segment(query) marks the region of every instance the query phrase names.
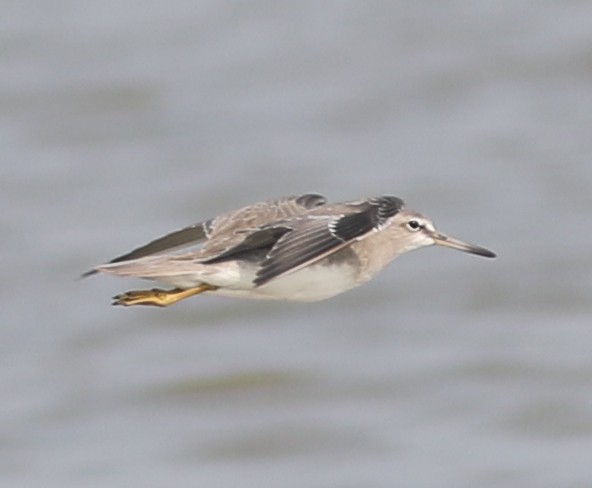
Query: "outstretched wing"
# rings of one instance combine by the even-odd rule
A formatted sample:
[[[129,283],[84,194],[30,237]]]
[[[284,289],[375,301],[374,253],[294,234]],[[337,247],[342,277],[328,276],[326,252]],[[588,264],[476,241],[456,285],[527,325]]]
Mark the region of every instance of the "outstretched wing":
[[[192,245],[197,245],[205,242],[204,246],[196,252],[195,259],[201,261],[213,260],[219,257],[226,257],[232,254],[267,245],[271,247],[284,231],[276,230],[258,234],[261,227],[277,220],[284,219],[303,214],[309,210],[323,205],[327,202],[323,196],[315,194],[304,194],[297,196],[291,196],[279,199],[257,203],[240,209],[223,214],[215,218],[186,227],[163,236],[129,252],[110,260],[107,264],[116,264],[164,253]],[[83,274],[82,278],[96,274],[97,269],[93,269]]]
[[[354,213],[346,213],[335,215],[321,215],[295,218],[283,224],[292,229],[279,238],[268,254],[256,276],[253,284],[260,286],[282,275],[296,271],[340,250],[349,245],[352,241],[364,239],[368,235],[388,224],[390,218],[400,211],[404,204],[401,199],[394,197],[379,197],[355,206],[360,209]]]

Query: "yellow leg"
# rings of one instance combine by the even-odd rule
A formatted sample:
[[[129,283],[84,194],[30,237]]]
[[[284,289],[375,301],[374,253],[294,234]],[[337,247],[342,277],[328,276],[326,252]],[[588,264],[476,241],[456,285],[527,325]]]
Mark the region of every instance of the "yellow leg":
[[[218,287],[210,285],[204,283],[196,287],[187,289],[181,289],[177,288],[172,290],[153,289],[149,290],[133,290],[114,296],[112,305],[121,305],[125,306],[142,305],[165,307],[173,304],[188,297],[202,293],[206,291],[210,291],[218,289]]]

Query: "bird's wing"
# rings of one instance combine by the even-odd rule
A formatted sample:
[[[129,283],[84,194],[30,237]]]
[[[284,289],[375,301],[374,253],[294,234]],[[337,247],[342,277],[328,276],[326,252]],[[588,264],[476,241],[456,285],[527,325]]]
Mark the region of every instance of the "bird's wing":
[[[271,249],[262,263],[254,282],[255,286],[260,286],[282,275],[293,272],[318,261],[344,248],[354,241],[361,240],[374,231],[379,230],[389,224],[389,219],[397,213],[403,206],[403,201],[395,197],[380,197],[351,205],[356,209],[353,213],[346,213],[297,217],[287,221],[283,224],[291,229],[283,234]]]
[[[203,248],[196,252],[195,259],[201,262],[210,262],[228,258],[234,255],[252,250],[270,247],[289,229],[285,227],[284,222],[295,217],[305,215],[313,209],[324,206],[327,200],[322,196],[315,194],[305,194],[298,196],[293,196],[257,203],[219,216],[212,220],[211,231]]]
[[[227,254],[230,249],[237,248],[237,252],[256,247],[260,247],[267,242],[270,246],[279,237],[278,231],[270,231],[268,237],[265,233],[253,236],[263,225],[278,219],[283,219],[302,214],[311,209],[324,205],[326,201],[323,196],[315,194],[304,194],[297,196],[292,196],[270,201],[260,202],[181,229],[170,233],[109,261],[108,265],[130,261],[160,254],[205,242],[204,246],[196,252],[195,258],[200,261],[211,259]],[[83,274],[82,278],[96,274],[97,269],[93,269]],[[270,241],[270,235],[276,236],[275,240]]]

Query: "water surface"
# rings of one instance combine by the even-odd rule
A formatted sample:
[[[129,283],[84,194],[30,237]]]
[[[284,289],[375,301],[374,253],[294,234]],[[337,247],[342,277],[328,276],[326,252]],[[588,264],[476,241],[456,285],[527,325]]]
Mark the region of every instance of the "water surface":
[[[588,487],[592,482],[592,375],[590,194],[592,187],[592,101],[591,80],[592,6],[587,2],[379,2],[220,3],[216,2],[98,2],[84,5],[63,0],[4,2],[0,28],[0,143],[0,263],[4,278],[0,287],[1,326],[0,480],[8,486],[396,487]],[[496,250],[500,257],[494,262],[442,249],[427,249],[401,257],[370,284],[329,301],[308,305],[196,297],[167,310],[110,308],[110,296],[140,283],[103,277],[78,282],[75,278],[89,267],[171,230],[259,199],[309,191],[322,192],[332,200],[393,193],[432,217],[443,231]]]

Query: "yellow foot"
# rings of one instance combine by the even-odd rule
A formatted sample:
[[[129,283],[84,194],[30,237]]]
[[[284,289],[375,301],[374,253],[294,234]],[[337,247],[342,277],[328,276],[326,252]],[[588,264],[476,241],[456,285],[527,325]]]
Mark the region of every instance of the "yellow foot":
[[[188,297],[202,293],[206,291],[210,291],[218,289],[218,287],[206,284],[202,284],[197,287],[186,289],[181,289],[177,288],[172,290],[153,289],[149,290],[133,290],[115,296],[111,305],[121,305],[126,306],[139,305],[143,305],[164,307],[168,306]]]

